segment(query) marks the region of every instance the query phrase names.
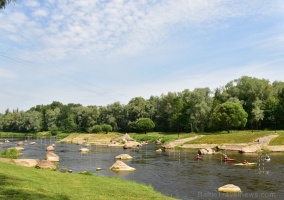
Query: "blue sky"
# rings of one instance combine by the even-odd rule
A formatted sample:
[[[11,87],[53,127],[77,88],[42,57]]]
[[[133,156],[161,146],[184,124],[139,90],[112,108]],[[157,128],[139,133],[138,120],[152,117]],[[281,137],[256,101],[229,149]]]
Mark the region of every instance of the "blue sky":
[[[68,0],[64,1],[48,0],[43,1],[25,0],[17,0],[17,4],[10,4],[0,13],[0,112],[4,112],[6,108],[13,109],[27,110],[36,105],[45,105],[57,101],[64,103],[79,103],[85,106],[90,105],[104,106],[118,101],[123,104],[127,104],[132,98],[141,96],[147,99],[152,95],[158,96],[171,92],[180,92],[186,89],[192,89],[209,86],[212,90],[244,75],[276,81],[284,81],[284,1],[280,0],[140,0]]]

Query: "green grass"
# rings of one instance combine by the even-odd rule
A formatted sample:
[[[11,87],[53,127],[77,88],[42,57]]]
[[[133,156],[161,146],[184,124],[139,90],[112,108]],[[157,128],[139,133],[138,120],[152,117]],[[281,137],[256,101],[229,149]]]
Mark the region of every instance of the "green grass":
[[[0,132],[0,139],[2,137],[3,138],[18,137],[24,137],[25,135],[25,133],[21,133],[9,132]]]
[[[274,138],[270,141],[269,145],[284,145],[284,131],[277,131],[278,135],[278,137]]]
[[[17,149],[13,148],[9,150],[8,149],[4,149],[0,154],[0,157],[3,158],[8,158],[15,159],[19,157],[20,155],[19,151]]]
[[[99,200],[137,200],[152,199],[161,200],[172,199],[174,198],[167,197],[155,191],[152,187],[132,182],[127,181],[117,178],[112,178],[95,175],[96,176],[89,176],[78,174],[61,173],[56,171],[42,170],[33,168],[29,168],[7,163],[0,163],[0,200],[18,200],[22,199],[35,200],[92,200],[94,199]]]
[[[207,134],[204,136],[195,140],[190,141],[185,144],[215,144],[234,143],[247,143],[252,142],[258,138],[273,134],[275,133],[271,131],[269,131],[253,132],[253,133],[250,131],[235,131],[237,132],[229,133],[221,133]]]
[[[195,136],[197,134],[191,133],[164,133],[154,132],[150,132],[146,134],[140,133],[141,134],[135,133],[129,133],[130,136],[137,141],[143,141],[154,142],[160,139],[161,139],[162,143],[165,144],[178,139],[181,139]]]

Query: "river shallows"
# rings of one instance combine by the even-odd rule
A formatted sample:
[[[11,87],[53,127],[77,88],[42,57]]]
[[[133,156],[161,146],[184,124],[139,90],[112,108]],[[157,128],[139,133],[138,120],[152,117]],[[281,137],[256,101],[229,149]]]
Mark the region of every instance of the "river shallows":
[[[22,158],[29,158],[44,159],[46,154],[46,146],[55,143],[56,147],[54,153],[60,156],[59,169],[62,168],[72,169],[74,173],[81,171],[89,171],[99,175],[111,177],[115,176],[127,180],[134,181],[148,185],[152,185],[154,189],[166,195],[185,200],[198,199],[202,199],[206,200],[211,199],[267,199],[274,200],[283,199],[284,193],[284,178],[283,174],[284,170],[284,157],[282,153],[277,153],[269,154],[271,158],[270,162],[263,161],[265,154],[244,154],[227,152],[230,157],[234,158],[239,162],[245,159],[251,162],[257,162],[257,166],[235,166],[230,163],[221,162],[220,155],[205,155],[202,160],[195,160],[196,151],[181,151],[155,152],[159,147],[152,144],[145,145],[138,149],[125,150],[120,147],[89,146],[90,153],[86,154],[81,154],[78,150],[84,146],[72,144],[58,143],[51,139],[34,139],[26,142]],[[123,161],[130,166],[136,168],[136,172],[130,172],[116,173],[108,169],[115,161],[115,156],[126,153],[132,156],[132,160]],[[239,186],[243,192],[239,194],[226,194],[217,192],[218,187],[225,185],[230,183]],[[7,147],[16,146],[17,139],[10,138],[10,143],[0,144],[0,150]],[[35,141],[36,145],[30,145],[30,141]],[[102,171],[96,171],[96,168],[102,168]]]

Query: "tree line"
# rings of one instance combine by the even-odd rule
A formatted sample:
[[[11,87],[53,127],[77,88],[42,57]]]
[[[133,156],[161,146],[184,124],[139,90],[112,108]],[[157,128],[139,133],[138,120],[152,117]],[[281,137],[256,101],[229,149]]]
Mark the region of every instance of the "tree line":
[[[116,131],[117,132],[146,132],[150,130],[162,132],[194,132],[229,131],[233,129],[260,130],[266,129],[271,130],[284,129],[284,82],[276,81],[272,83],[266,79],[260,79],[253,77],[244,76],[240,78],[230,81],[224,86],[217,88],[213,91],[208,88],[197,88],[192,91],[186,89],[181,92],[171,92],[157,96],[152,96],[148,99],[137,97],[131,99],[125,106],[119,102],[115,102],[106,106],[84,106],[72,103],[66,105],[55,101],[48,105],[37,105],[31,108],[27,111],[11,110],[7,109],[4,113],[0,114],[0,131],[26,132],[50,131],[55,134],[59,131],[68,133],[75,132],[88,133]]]

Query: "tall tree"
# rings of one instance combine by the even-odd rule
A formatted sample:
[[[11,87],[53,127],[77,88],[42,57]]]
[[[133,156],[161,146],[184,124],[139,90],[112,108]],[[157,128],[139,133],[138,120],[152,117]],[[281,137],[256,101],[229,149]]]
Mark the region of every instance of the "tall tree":
[[[138,97],[131,99],[127,105],[128,119],[133,122],[142,117],[147,117],[149,116],[147,112],[146,111],[146,100],[142,97]]]
[[[264,105],[273,94],[273,88],[271,84],[270,85],[269,80],[263,79],[261,79],[245,76],[242,77],[229,82],[225,87],[225,92],[231,96],[229,97],[237,97],[239,100],[244,102],[243,107],[248,114],[248,120],[249,122],[253,121],[253,114],[252,110],[254,109],[254,103],[257,99],[261,101]]]
[[[229,102],[229,101],[219,105],[214,109],[212,117],[213,124],[215,123],[219,125],[224,125],[229,134],[233,127],[236,128],[243,127],[246,125],[247,121],[247,117],[248,115],[243,108],[241,104],[237,103]]]
[[[264,118],[264,110],[262,110],[262,101],[257,98],[253,103],[252,116],[252,122],[251,120],[252,126],[252,132],[255,126],[256,130],[257,129],[259,128],[261,120],[265,119]]]
[[[4,116],[1,112],[0,115],[0,131],[4,130],[3,129],[3,122]]]
[[[149,131],[153,129],[155,126],[154,122],[149,118],[139,118],[136,122],[136,126],[137,130],[145,133],[145,134]]]

